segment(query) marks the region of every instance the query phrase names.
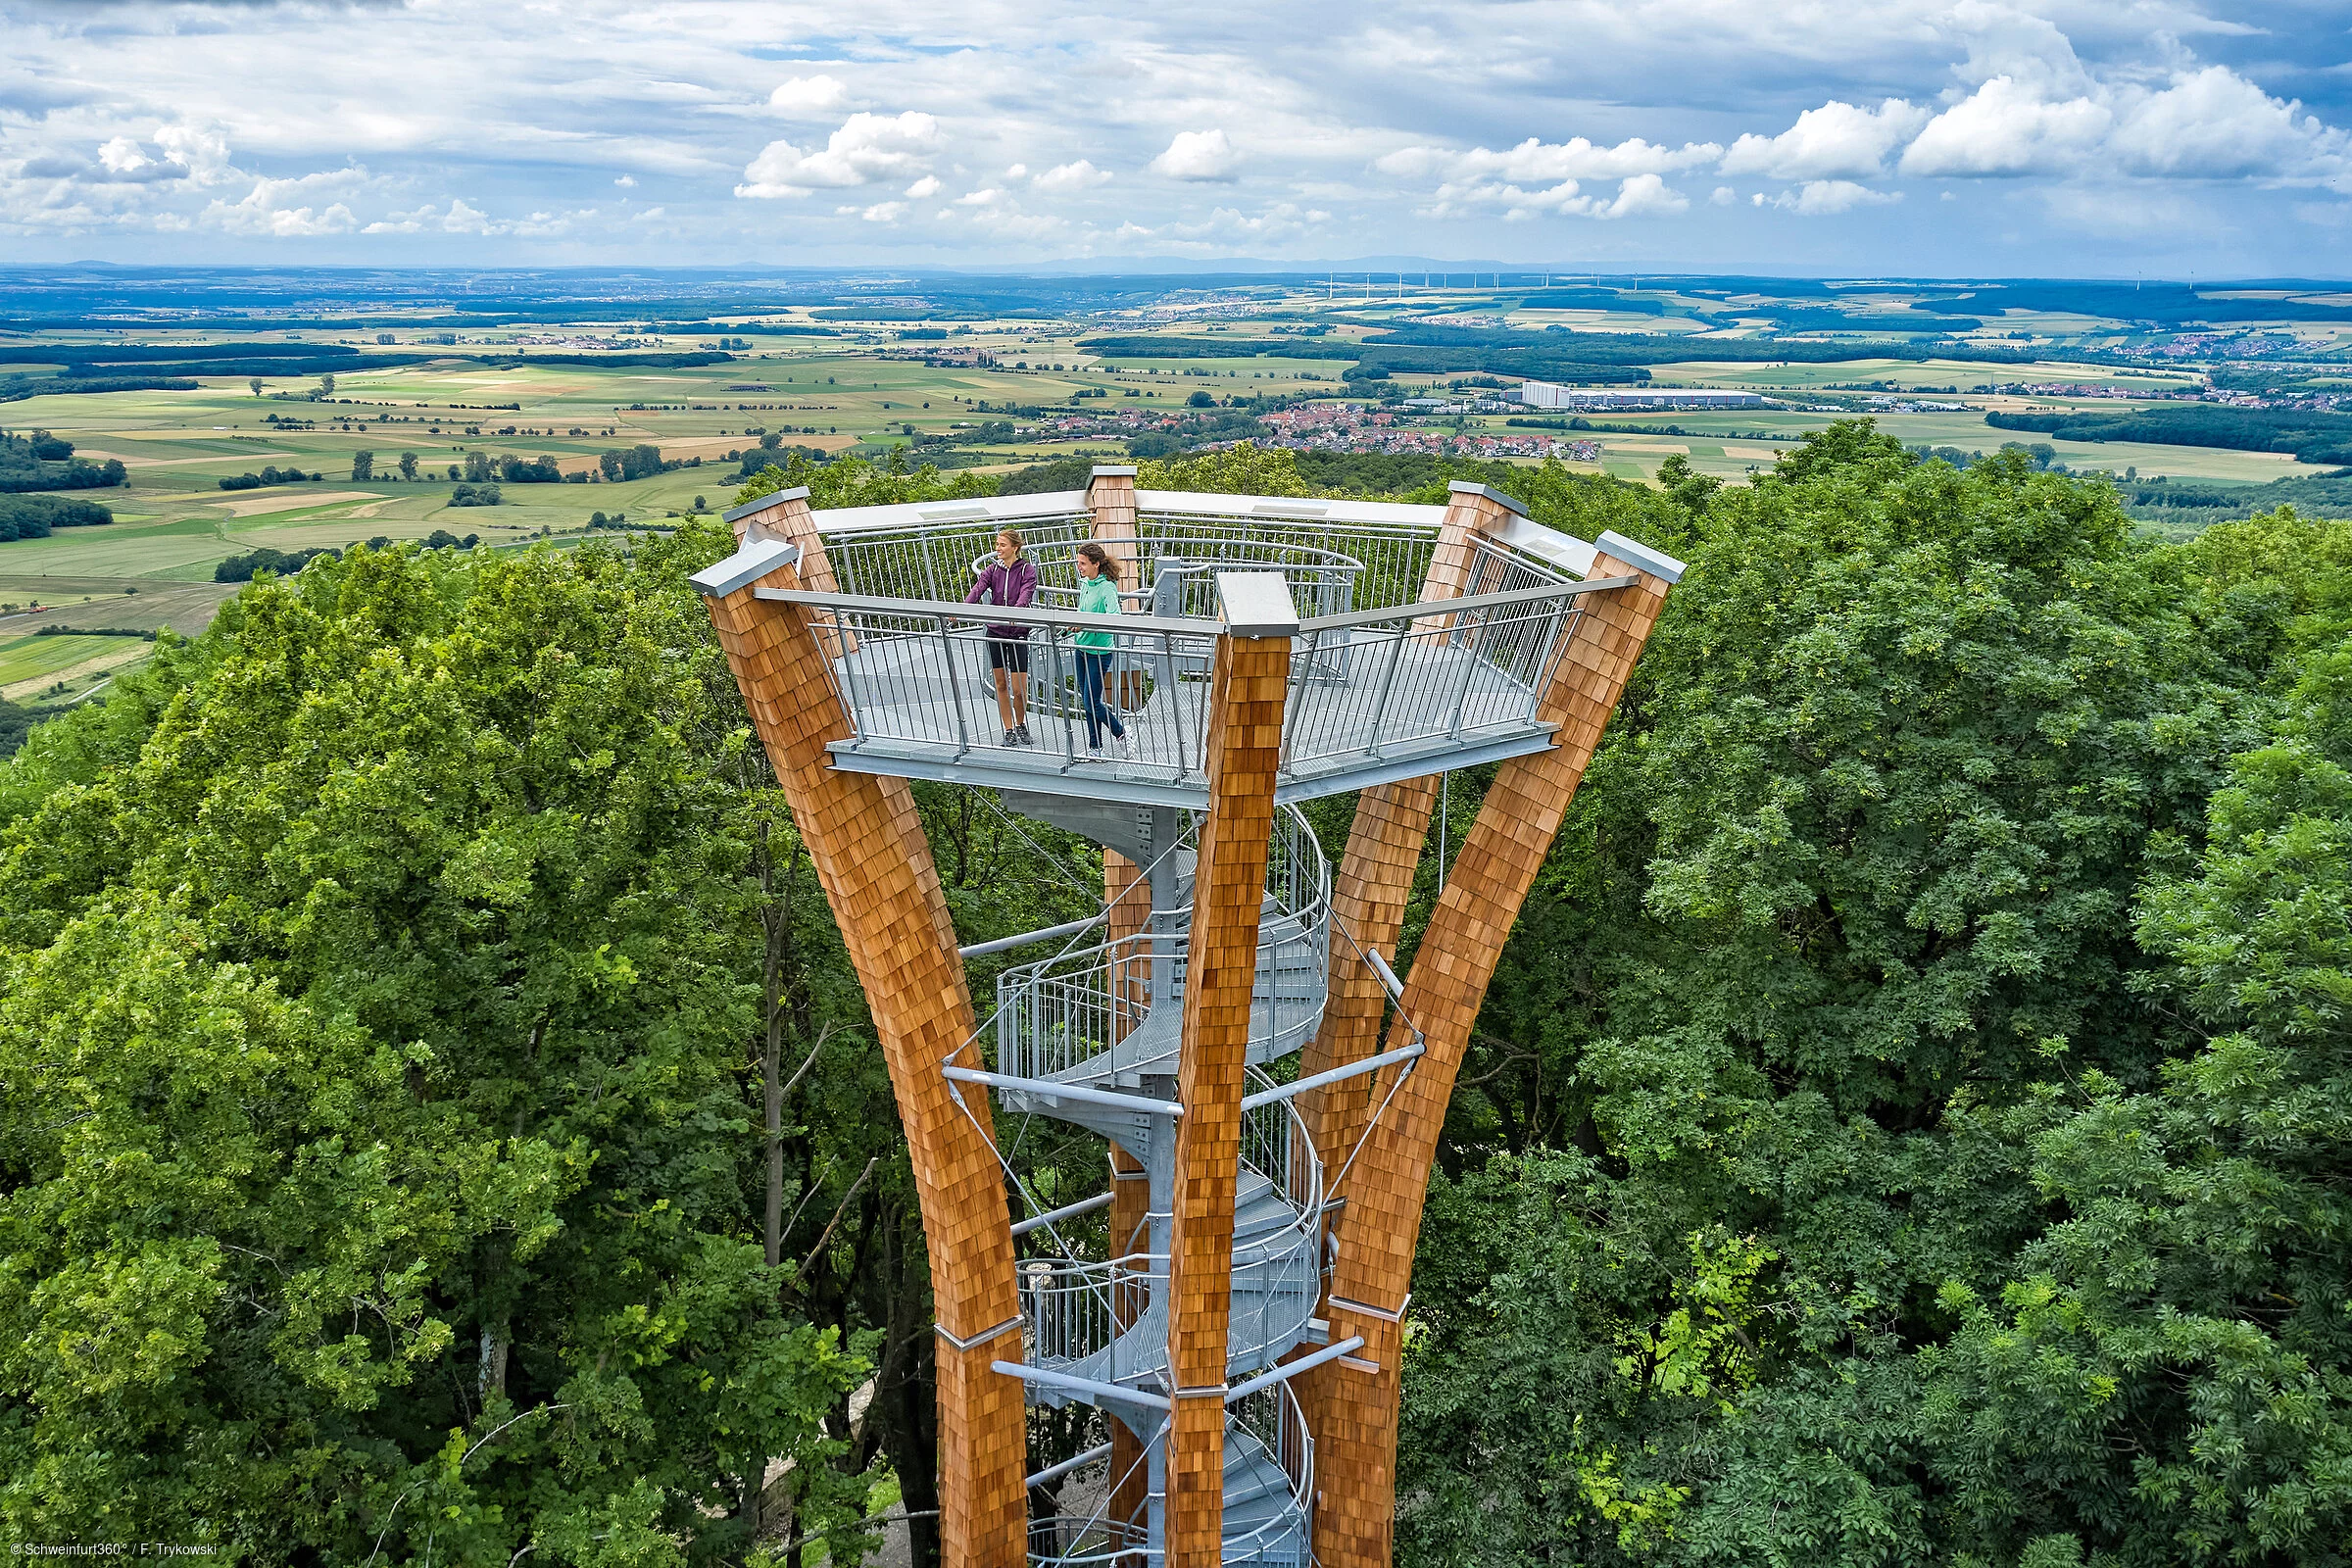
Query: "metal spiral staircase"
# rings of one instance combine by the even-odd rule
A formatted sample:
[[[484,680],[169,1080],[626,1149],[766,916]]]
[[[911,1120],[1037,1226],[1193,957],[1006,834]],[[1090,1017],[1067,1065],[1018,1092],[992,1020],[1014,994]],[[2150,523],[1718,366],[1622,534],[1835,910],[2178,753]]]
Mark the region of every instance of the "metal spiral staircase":
[[[1152,910],[1139,933],[1078,945],[1004,972],[998,983],[994,1039],[999,1096],[1006,1110],[1054,1116],[1114,1141],[1143,1169],[1150,1193],[1144,1223],[1094,1257],[1061,1242],[1058,1210],[1028,1223],[1051,1237],[1061,1255],[1021,1264],[1022,1374],[1036,1404],[1093,1404],[1133,1433],[1147,1472],[1146,1502],[1134,1518],[1110,1516],[1117,1476],[1094,1512],[1033,1521],[1030,1557],[1033,1564],[1157,1563],[1164,1478],[1159,1438],[1168,1403],[1168,1270],[1175,1119],[1138,1103],[1173,1102],[1191,918],[1191,813],[1176,808],[1116,806],[1051,794],[1007,794],[1009,808],[1083,836],[1143,867]],[[1296,1348],[1325,1337],[1315,1314],[1324,1259],[1324,1174],[1305,1126],[1273,1073],[1312,1036],[1323,1014],[1330,933],[1330,869],[1304,818],[1288,807],[1277,817],[1261,912],[1248,1050],[1251,1096],[1245,1100],[1233,1236],[1223,1522],[1225,1563],[1308,1564],[1313,1449],[1294,1393],[1275,1365]]]

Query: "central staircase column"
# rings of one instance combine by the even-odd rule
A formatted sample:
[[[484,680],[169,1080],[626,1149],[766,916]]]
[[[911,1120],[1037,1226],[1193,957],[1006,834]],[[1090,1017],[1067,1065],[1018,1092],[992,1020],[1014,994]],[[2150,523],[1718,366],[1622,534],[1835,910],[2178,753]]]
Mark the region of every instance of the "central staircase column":
[[[1234,1218],[1246,1061],[1255,979],[1260,910],[1266,878],[1295,615],[1280,575],[1228,573],[1218,577],[1230,630],[1218,639],[1212,668],[1207,752],[1208,808],[1199,831],[1177,1085],[1178,1103],[1168,1291],[1171,1410],[1165,1444],[1165,1559],[1170,1568],[1213,1568],[1221,1559],[1226,1380]]]

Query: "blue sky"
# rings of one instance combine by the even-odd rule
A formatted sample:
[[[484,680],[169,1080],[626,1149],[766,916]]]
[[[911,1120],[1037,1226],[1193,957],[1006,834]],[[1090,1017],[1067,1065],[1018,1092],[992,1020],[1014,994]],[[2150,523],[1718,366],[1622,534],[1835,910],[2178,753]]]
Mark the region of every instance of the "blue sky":
[[[951,5],[429,0],[380,4],[0,3],[0,261],[434,265],[1013,265],[1162,258],[1319,262],[1396,254],[1622,272],[1645,269],[1863,274],[2352,275],[2352,9],[2331,4],[1958,3],[1328,3],[1062,6],[1044,0]]]

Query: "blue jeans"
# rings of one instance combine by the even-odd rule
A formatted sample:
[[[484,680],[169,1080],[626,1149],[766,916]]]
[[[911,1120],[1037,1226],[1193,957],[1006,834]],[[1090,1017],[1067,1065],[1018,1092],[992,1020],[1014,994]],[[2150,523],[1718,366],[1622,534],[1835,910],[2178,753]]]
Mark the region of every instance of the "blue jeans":
[[[1102,744],[1102,728],[1106,722],[1113,737],[1124,738],[1125,729],[1116,713],[1104,699],[1104,683],[1113,656],[1107,653],[1091,653],[1081,650],[1076,653],[1077,676],[1082,706],[1088,728],[1090,748],[1099,749]]]

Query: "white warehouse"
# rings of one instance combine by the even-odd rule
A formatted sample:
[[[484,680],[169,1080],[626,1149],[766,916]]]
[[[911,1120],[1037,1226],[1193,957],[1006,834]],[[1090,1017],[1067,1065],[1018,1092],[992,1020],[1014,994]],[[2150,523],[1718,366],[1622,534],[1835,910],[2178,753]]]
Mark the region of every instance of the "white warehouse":
[[[1516,400],[1529,407],[1559,410],[1639,411],[1761,408],[1768,406],[1765,397],[1753,392],[1696,388],[1609,389],[1570,386],[1528,380],[1515,389]]]

